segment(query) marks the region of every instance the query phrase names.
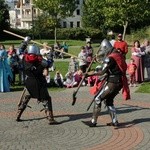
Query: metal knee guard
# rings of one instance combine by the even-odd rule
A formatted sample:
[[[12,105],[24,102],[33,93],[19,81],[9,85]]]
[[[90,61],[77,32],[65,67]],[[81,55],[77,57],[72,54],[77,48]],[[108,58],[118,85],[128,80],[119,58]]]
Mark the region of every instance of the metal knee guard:
[[[107,91],[108,89],[109,91],[109,87],[106,85],[104,85],[104,86],[96,96],[95,98],[95,102],[98,104],[100,104],[101,103],[103,99],[101,98],[103,93]]]
[[[117,119],[116,108],[113,106],[107,106],[109,112],[112,120],[112,123],[116,124],[115,123],[119,121]]]
[[[99,104],[98,105],[95,101],[94,105],[93,114],[91,122],[94,124],[98,123],[97,122],[98,116],[101,110],[101,103]]]

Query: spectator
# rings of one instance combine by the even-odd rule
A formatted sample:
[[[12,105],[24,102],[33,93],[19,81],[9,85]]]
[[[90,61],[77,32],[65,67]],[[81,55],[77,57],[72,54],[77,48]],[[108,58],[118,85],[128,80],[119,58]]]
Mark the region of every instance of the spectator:
[[[93,54],[93,47],[91,46],[91,42],[89,40],[89,43],[88,41],[85,47],[85,48],[87,55],[87,67],[88,67],[92,60]]]
[[[14,45],[11,45],[8,50],[8,62],[11,68],[13,75],[13,82],[12,80],[13,84],[15,84],[16,78],[16,76],[19,72],[19,57],[16,52],[16,48],[15,50]]]
[[[133,47],[131,49],[132,57],[135,61],[135,64],[137,67],[135,74],[135,79],[137,83],[140,83],[144,81],[144,72],[142,60],[142,55],[146,54],[145,53],[141,51],[140,44],[140,43],[137,39],[134,43]]]
[[[63,84],[64,84],[65,87],[70,88],[77,86],[77,82],[76,82],[72,72],[69,72],[65,75],[66,79]]]
[[[136,87],[135,72],[137,68],[136,64],[133,62],[135,62],[133,58],[132,59],[131,57],[130,62],[127,66],[127,70],[129,75],[129,82],[131,87],[134,86]]]
[[[59,58],[60,54],[60,52],[58,52],[60,51],[62,47],[61,48],[61,44],[57,41],[56,42],[54,45],[54,56],[55,58]],[[59,51],[58,51],[55,50],[60,50]]]
[[[63,82],[63,77],[61,73],[58,71],[57,71],[54,77],[54,81],[57,86],[63,88],[63,84],[64,80]]]
[[[5,49],[4,45],[0,44],[0,92],[9,92],[10,90],[10,83],[13,79],[13,76],[9,65],[7,61],[7,53]]]
[[[77,82],[77,87],[82,79],[83,75],[83,74],[81,69],[80,69],[74,73],[75,82]],[[83,81],[82,84],[84,87],[86,85],[85,81]]]
[[[114,48],[116,49],[120,49],[120,50],[124,55],[125,56],[128,52],[128,46],[126,42],[122,39],[122,34],[118,34],[118,39],[114,44]]]
[[[86,72],[87,66],[87,55],[86,50],[84,46],[82,46],[81,49],[80,53],[78,54],[79,62],[79,67],[82,71],[84,74]]]
[[[72,56],[69,63],[68,71],[71,72],[75,73],[79,68],[79,66],[78,62],[75,57]]]
[[[87,85],[92,87],[93,86],[98,82],[98,76],[94,75],[91,76],[90,75],[87,79],[88,83]],[[91,71],[95,71],[93,70],[95,69],[91,70]]]
[[[65,50],[63,46],[60,50],[59,57],[60,58],[64,59],[64,53],[62,53],[66,51]]]
[[[66,42],[67,41],[64,41],[61,47],[62,48],[64,49],[64,52],[68,53],[68,46]]]
[[[50,79],[51,81],[50,74],[48,68],[45,68],[43,71],[43,75],[45,76],[47,84],[50,84]]]
[[[55,70],[55,66],[53,58],[54,56],[53,52],[54,54],[52,47],[47,47],[48,45],[48,43],[44,42],[43,45],[43,47],[40,51],[40,53],[44,59],[49,61],[52,62],[52,67],[49,68],[49,71],[54,71]]]
[[[146,68],[147,76],[147,80],[144,81],[150,81],[150,41],[149,40],[145,40],[143,45],[142,48],[142,49],[145,53],[144,58],[143,56],[144,61],[143,59],[144,67]]]

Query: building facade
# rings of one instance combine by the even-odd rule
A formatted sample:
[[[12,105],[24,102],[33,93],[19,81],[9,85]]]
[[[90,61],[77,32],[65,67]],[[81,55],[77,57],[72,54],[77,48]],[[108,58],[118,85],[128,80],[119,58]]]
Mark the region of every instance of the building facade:
[[[10,12],[9,10],[10,16],[10,23],[12,28],[27,29],[31,29],[34,23],[34,21],[42,12],[33,5],[33,0],[13,0],[15,1],[7,2],[7,3],[10,7]],[[69,28],[82,27],[81,20],[82,16],[82,12],[83,0],[76,0],[77,6],[77,7],[73,14],[73,17],[69,17],[64,19],[60,19],[60,24],[62,28]]]
[[[73,17],[69,17],[64,19],[61,19],[60,24],[62,28],[71,28],[82,27],[82,22],[81,24],[82,16],[82,12],[83,0],[76,0],[77,6],[77,7],[73,14]]]

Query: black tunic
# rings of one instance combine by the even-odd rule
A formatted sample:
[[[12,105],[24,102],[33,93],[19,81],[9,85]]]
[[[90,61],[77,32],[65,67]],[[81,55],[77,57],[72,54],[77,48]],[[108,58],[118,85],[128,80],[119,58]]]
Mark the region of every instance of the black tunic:
[[[44,67],[38,62],[32,63],[31,63],[24,61],[25,71],[25,73],[27,77],[25,81],[25,85],[30,94],[32,98],[37,98],[39,100],[47,100],[51,97],[50,96],[47,89],[47,83],[45,78],[43,74]]]

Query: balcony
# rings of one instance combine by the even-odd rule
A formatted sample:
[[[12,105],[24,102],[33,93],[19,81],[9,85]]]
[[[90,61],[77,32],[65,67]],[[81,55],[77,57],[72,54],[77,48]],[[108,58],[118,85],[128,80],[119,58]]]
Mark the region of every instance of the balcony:
[[[32,16],[32,14],[28,14],[28,15],[22,15],[22,18],[21,19],[22,21],[29,21],[30,22],[31,21],[32,22],[33,20],[36,20],[36,18],[39,16],[37,14],[33,14],[33,16]],[[32,18],[33,17],[33,18]]]

